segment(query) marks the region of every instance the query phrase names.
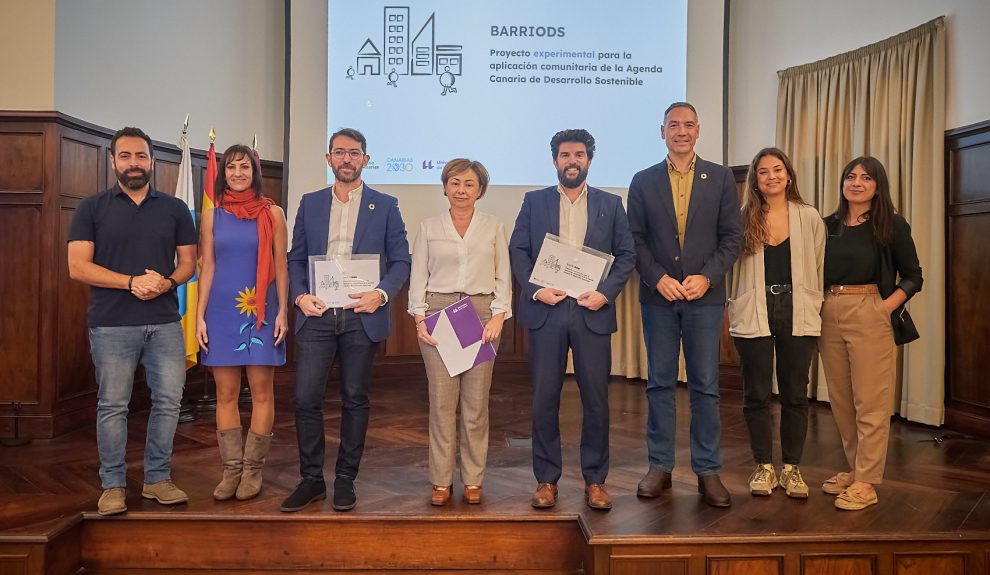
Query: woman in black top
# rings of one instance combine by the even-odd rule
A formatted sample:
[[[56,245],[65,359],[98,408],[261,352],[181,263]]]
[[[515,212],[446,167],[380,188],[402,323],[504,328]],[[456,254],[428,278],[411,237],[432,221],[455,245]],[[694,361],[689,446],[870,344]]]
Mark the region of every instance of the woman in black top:
[[[823,483],[823,492],[838,495],[835,506],[847,510],[859,510],[878,502],[874,485],[882,483],[896,374],[895,334],[898,343],[904,343],[904,327],[910,323],[903,304],[922,288],[922,273],[909,225],[895,210],[891,200],[887,175],[883,165],[874,157],[859,157],[848,163],[843,172],[838,211],[824,219],[828,230],[824,267],[826,293],[822,316],[822,332],[819,344],[832,409],[851,471],[838,473]]]

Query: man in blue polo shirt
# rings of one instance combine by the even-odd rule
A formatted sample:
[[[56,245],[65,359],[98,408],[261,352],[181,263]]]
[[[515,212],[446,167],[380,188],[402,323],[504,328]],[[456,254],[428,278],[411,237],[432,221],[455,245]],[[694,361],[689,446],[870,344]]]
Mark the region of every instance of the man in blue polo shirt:
[[[127,127],[116,132],[110,145],[111,161],[118,184],[80,202],[73,217],[68,240],[68,267],[71,278],[92,286],[88,318],[90,345],[98,383],[97,438],[103,491],[97,507],[101,516],[125,512],[127,418],[135,371],[139,363],[144,366],[152,402],[147,429],[142,496],[169,505],[187,501],[189,497],[172,483],[170,471],[171,451],[185,379],[184,346],[175,288],[192,277],[196,265],[198,236],[186,204],[151,187],[150,183],[153,167],[151,139],[140,129]]]

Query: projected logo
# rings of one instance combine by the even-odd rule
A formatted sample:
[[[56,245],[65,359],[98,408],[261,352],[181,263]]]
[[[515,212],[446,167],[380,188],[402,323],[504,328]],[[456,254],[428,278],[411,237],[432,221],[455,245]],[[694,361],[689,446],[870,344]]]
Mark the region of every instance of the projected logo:
[[[410,6],[386,6],[383,11],[381,45],[384,50],[379,49],[374,40],[369,36],[357,52],[355,64],[347,67],[346,78],[354,81],[355,76],[385,77],[387,86],[397,87],[403,78],[434,78],[442,87],[442,96],[457,92],[455,85],[457,77],[462,76],[462,45],[436,44],[436,13],[432,12],[414,35]]]

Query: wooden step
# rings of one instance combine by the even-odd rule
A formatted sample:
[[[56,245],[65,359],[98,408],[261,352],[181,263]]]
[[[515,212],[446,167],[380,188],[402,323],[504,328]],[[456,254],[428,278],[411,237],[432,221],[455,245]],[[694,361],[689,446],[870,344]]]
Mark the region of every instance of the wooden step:
[[[181,569],[122,569],[108,568],[104,569],[88,568],[81,571],[76,575],[176,575],[181,572],[196,575],[286,575],[286,570],[199,569],[195,570]],[[389,570],[362,570],[359,575],[583,575],[583,571],[525,570],[447,570],[427,569],[421,570],[391,569]],[[290,575],[354,575],[354,571],[340,570],[293,570]]]
[[[582,570],[587,544],[576,519],[496,519],[416,517],[315,515],[301,516],[197,516],[189,514],[149,513],[103,518],[88,515],[81,525],[81,564],[91,572],[102,573],[111,570],[180,570],[235,570],[239,573],[264,573],[292,570],[294,575],[308,571],[319,573],[359,570],[366,572],[377,570],[401,571],[440,570],[451,572],[482,570],[486,573],[505,572],[574,573]]]

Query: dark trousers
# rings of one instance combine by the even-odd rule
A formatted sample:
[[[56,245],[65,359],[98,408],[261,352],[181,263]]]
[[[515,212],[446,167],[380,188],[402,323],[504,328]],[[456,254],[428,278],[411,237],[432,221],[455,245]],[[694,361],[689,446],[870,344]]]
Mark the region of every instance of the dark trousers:
[[[781,410],[780,423],[780,437],[783,463],[796,465],[800,463],[807,432],[808,414],[807,390],[810,364],[817,340],[814,336],[792,336],[792,295],[767,293],[767,310],[771,336],[754,338],[733,338],[741,359],[744,388],[744,412],[754,458],[758,464],[772,463],[772,432],[769,406],[775,365]]]
[[[321,317],[309,317],[297,334],[296,385],[295,414],[300,462],[300,473],[303,479],[322,482],[325,446],[323,411],[327,379],[335,357],[339,355],[341,376],[340,381],[341,411],[339,448],[335,472],[337,476],[356,478],[364,447],[369,418],[370,404],[369,397],[371,368],[378,344],[369,339],[358,316],[349,310],[330,309]]]
[[[532,432],[534,474],[539,483],[556,483],[560,479],[562,466],[559,420],[560,398],[566,369],[568,349],[572,349],[575,373],[582,403],[583,411],[580,455],[583,478],[587,484],[604,483],[609,467],[609,420],[607,387],[611,361],[610,335],[592,332],[585,323],[582,311],[573,298],[568,297],[552,308],[545,324],[538,329],[529,331],[531,375],[533,390]]]

